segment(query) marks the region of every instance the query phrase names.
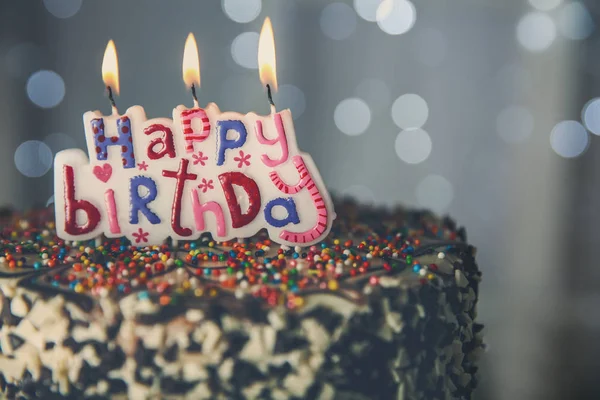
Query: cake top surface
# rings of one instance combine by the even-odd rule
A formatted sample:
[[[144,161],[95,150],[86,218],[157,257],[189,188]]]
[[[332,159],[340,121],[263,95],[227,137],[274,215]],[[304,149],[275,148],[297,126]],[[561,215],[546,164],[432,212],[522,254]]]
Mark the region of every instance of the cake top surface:
[[[360,303],[367,287],[388,284],[390,279],[395,279],[395,284],[408,286],[432,284],[448,275],[454,276],[451,261],[452,253],[466,248],[464,229],[458,229],[452,220],[438,217],[427,211],[408,211],[399,207],[393,210],[361,206],[351,201],[336,201],[337,218],[329,235],[323,243],[305,248],[281,246],[270,241],[263,231],[251,238],[237,242],[216,242],[207,234],[192,242],[167,243],[161,246],[143,247],[134,246],[126,239],[105,239],[101,241],[67,242],[55,236],[53,211],[48,209],[22,214],[5,213],[0,222],[0,278],[4,287],[26,288],[50,296],[61,294],[87,311],[100,299],[120,300],[133,293],[140,299],[149,299],[148,305],[167,307],[181,305],[194,308],[216,300],[235,308],[239,304],[253,304],[259,307],[284,306],[290,309],[302,308],[310,297],[326,294]]]

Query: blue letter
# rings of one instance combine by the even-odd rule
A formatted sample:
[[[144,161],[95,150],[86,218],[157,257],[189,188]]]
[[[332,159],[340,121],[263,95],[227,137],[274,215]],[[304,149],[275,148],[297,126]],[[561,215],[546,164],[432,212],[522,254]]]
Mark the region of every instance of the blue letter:
[[[297,224],[300,222],[297,211],[295,203],[292,198],[277,198],[267,203],[264,210],[265,220],[271,225],[278,228],[283,227],[290,223]],[[275,206],[281,206],[286,209],[288,214],[286,218],[280,220],[273,217],[272,210]]]
[[[156,199],[157,193],[157,188],[155,183],[151,178],[143,176],[136,176],[131,179],[130,184],[130,200],[131,204],[130,221],[131,224],[139,224],[139,212],[141,211],[151,224],[157,224],[161,222],[160,218],[148,208],[148,203]],[[141,197],[139,193],[139,187],[141,186],[146,187],[149,192],[146,196]]]
[[[242,147],[246,140],[247,132],[245,127],[241,120],[224,120],[217,122],[218,135],[219,141],[217,164],[219,166],[223,165],[225,158],[225,149],[232,149]],[[235,140],[227,140],[227,134],[229,130],[235,130],[240,136]]]

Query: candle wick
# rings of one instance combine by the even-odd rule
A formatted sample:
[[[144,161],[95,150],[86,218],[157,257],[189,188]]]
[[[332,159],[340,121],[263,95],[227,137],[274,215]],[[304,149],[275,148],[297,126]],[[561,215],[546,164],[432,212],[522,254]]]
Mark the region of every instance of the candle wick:
[[[113,94],[112,88],[109,86],[107,86],[108,96],[108,98],[110,102],[113,114],[118,114],[118,113],[116,105]]]
[[[192,82],[191,89],[192,95],[194,102],[194,104],[197,108],[199,103],[198,100],[195,86]]]
[[[274,102],[273,101],[272,95],[271,88],[269,84],[266,84],[268,100],[270,105],[273,107],[275,106]]]

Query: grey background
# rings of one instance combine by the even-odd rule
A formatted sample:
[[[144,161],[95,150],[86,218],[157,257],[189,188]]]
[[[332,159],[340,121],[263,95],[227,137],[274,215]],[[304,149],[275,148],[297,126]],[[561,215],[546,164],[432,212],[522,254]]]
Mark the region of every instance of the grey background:
[[[256,70],[243,68],[232,59],[231,42],[244,31],[259,31],[265,16],[271,16],[276,36],[279,83],[296,85],[304,93],[305,111],[295,121],[300,148],[312,154],[325,182],[334,192],[356,194],[360,199],[388,205],[400,203],[418,207],[417,186],[430,174],[443,175],[452,185],[453,197],[448,207],[439,207],[466,227],[470,241],[478,247],[478,259],[484,273],[479,314],[485,324],[489,347],[481,369],[482,385],[476,396],[482,399],[600,398],[596,338],[600,330],[597,253],[599,212],[598,138],[590,134],[590,147],[577,159],[564,159],[552,150],[549,138],[554,125],[563,120],[579,120],[583,104],[600,94],[598,87],[598,35],[595,29],[587,40],[575,41],[559,35],[544,52],[530,52],[520,44],[515,33],[520,20],[542,1],[415,1],[417,16],[414,27],[404,35],[391,36],[358,16],[328,20],[328,24],[340,24],[342,31],[356,25],[347,39],[333,40],[325,35],[321,25],[322,11],[331,1],[263,0],[260,15],[250,23],[235,23],[223,11],[221,1],[155,0],[136,1],[86,0],[73,18],[54,17],[40,1],[0,1],[0,193],[0,203],[24,208],[44,204],[52,194],[52,172],[36,178],[24,177],[15,166],[14,155],[18,145],[29,139],[45,141],[50,134],[62,133],[59,142],[85,148],[81,115],[89,109],[110,112],[99,70],[107,39],[115,39],[119,55],[122,94],[116,99],[121,110],[135,104],[143,105],[149,117],[170,116],[175,105],[192,102],[181,80],[181,61],[184,41],[189,31],[195,34],[200,50],[202,70],[201,105],[213,100],[224,110],[269,112]],[[424,126],[434,144],[430,156],[420,164],[407,164],[398,157],[393,146],[400,129],[393,121],[390,109],[395,98],[407,93],[417,93],[427,101],[430,114]],[[42,109],[29,101],[25,88],[30,75],[41,68],[56,71],[62,78],[67,92],[57,107]],[[349,137],[336,127],[333,114],[340,100],[360,96],[371,108],[371,123],[363,134]],[[504,141],[495,129],[499,112],[514,104],[528,109],[534,120],[533,131],[524,141],[515,144]],[[292,113],[302,108],[297,99],[275,95],[279,108],[291,103]],[[558,1],[558,7],[543,13],[559,23],[564,7],[572,1]],[[382,85],[356,89],[365,78],[381,80]],[[595,22],[599,7],[591,2],[586,5]],[[448,196],[445,191],[431,195]],[[353,10],[353,1],[344,1]]]

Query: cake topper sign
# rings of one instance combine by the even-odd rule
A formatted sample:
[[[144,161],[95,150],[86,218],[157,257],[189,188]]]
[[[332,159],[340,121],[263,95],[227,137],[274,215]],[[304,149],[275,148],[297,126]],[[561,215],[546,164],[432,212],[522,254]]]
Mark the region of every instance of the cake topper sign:
[[[290,110],[275,112],[274,105],[269,116],[221,112],[213,102],[200,109],[195,94],[196,85],[200,83],[199,65],[195,40],[188,38],[184,59],[183,76],[194,95],[194,107],[190,109],[180,105],[173,110],[173,118],[147,119],[142,106],[132,106],[121,116],[113,104],[113,115],[105,116],[96,111],[85,113],[83,118],[88,155],[78,148],[60,151],[55,157],[55,199],[57,232],[62,239],[81,240],[96,238],[103,234],[109,237],[127,237],[136,245],[160,244],[168,237],[178,240],[194,240],[207,231],[218,241],[249,237],[265,227],[273,241],[289,245],[311,245],[323,239],[328,233],[335,215],[330,198],[312,158],[298,149]],[[262,83],[276,87],[273,41],[272,48],[272,61],[259,56]],[[103,63],[113,65],[114,71],[103,74],[110,98],[119,85],[115,50],[114,61]]]

